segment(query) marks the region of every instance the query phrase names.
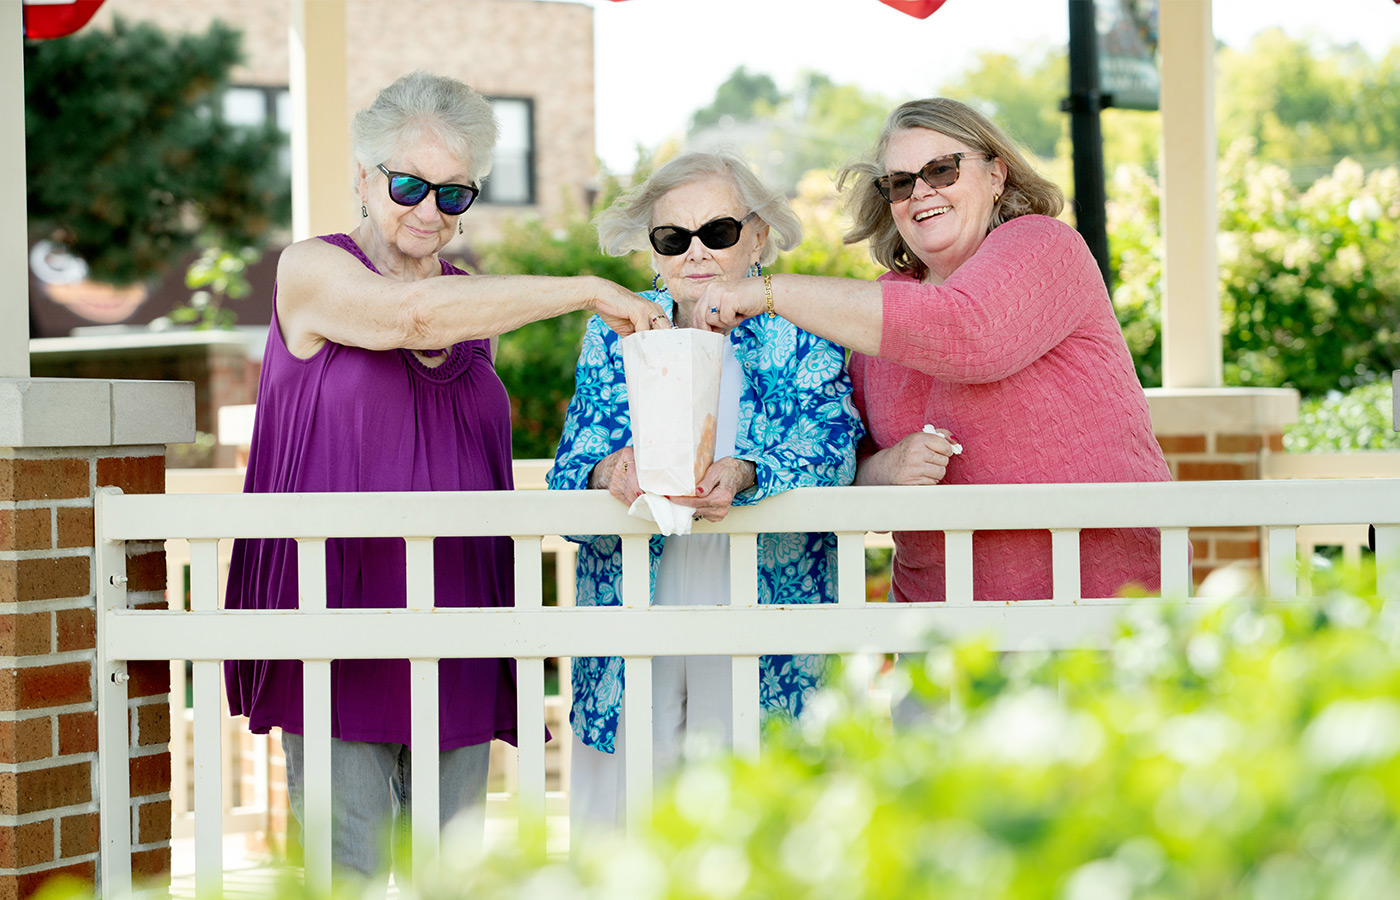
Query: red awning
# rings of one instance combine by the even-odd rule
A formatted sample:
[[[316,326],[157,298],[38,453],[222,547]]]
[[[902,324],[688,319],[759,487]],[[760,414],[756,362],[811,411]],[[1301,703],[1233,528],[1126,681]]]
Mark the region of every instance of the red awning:
[[[899,11],[918,18],[926,18],[942,6],[946,0],[879,0],[883,3]],[[621,0],[614,0],[614,2],[621,2]],[[1395,1],[1400,4],[1400,0]]]
[[[23,11],[23,34],[26,39],[39,40],[63,37],[74,33],[88,22],[102,4],[103,0],[24,0]]]

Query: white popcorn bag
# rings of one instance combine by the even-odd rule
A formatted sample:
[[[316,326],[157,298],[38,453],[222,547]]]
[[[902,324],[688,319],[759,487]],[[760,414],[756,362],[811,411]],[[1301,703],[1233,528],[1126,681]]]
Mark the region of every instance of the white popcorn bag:
[[[688,328],[639,332],[619,340],[628,390],[629,408],[638,481],[643,492],[672,496],[695,496],[697,484],[712,463],[715,447],[722,354],[725,337],[717,333]]]

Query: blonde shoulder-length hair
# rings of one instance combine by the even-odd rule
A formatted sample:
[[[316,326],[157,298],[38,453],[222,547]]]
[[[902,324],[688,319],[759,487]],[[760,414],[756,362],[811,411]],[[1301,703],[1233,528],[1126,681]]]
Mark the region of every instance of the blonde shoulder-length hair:
[[[647,251],[651,249],[648,236],[654,204],[662,197],[675,189],[707,177],[718,176],[731,180],[745,207],[769,226],[770,234],[758,261],[767,266],[775,260],[779,251],[792,249],[801,241],[802,227],[783,193],[766,187],[743,159],[730,151],[685,153],[667,162],[640,184],[635,186],[596,216],[594,221],[601,250],[608,255],[621,256],[633,251]]]
[[[900,131],[921,127],[955,139],[974,151],[988,153],[1003,160],[1007,173],[1001,196],[994,205],[988,231],[1009,220],[1026,214],[1059,215],[1066,201],[1060,188],[1035,171],[1012,139],[990,119],[967,104],[947,98],[930,98],[906,102],[895,109],[887,118],[875,146],[867,156],[843,167],[837,178],[837,189],[845,193],[844,204],[855,225],[842,238],[847,245],[869,239],[872,258],[883,267],[921,279],[926,267],[910,250],[897,230],[889,204],[877,190],[875,179],[886,174],[885,157],[891,138]]]

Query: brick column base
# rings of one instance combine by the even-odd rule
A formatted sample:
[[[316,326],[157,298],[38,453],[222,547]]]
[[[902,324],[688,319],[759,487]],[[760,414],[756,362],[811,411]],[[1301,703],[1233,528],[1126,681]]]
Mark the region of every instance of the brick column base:
[[[1264,455],[1282,451],[1283,427],[1298,420],[1299,396],[1293,389],[1149,389],[1147,393],[1155,431],[1175,481],[1254,480],[1262,477]],[[1253,527],[1190,530],[1193,553],[1193,580],[1197,587],[1211,572],[1226,566],[1245,566],[1257,572],[1261,550],[1261,529]]]
[[[74,380],[0,379],[0,900],[23,900],[56,874],[96,881],[99,854],[93,496],[100,487],[115,486],[129,493],[163,492],[166,443],[191,439],[193,392],[187,385]],[[133,872],[143,880],[168,883],[170,844],[169,670],[165,661],[132,664],[129,697],[132,816],[136,845],[132,852]],[[134,606],[164,606],[165,569],[162,543],[128,546],[129,596]],[[147,442],[123,442],[133,430],[149,434]],[[185,418],[183,429],[168,420]]]

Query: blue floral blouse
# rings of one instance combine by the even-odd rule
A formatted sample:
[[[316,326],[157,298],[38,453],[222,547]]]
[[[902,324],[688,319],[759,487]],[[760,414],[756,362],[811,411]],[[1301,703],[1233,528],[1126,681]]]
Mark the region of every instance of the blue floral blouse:
[[[864,431],[852,402],[842,347],[799,329],[781,317],[754,316],[729,333],[745,379],[740,398],[735,457],[754,463],[757,483],[734,498],[734,506],[748,505],[794,487],[844,485],[854,480],[856,445]],[[576,391],[570,404],[554,466],[546,476],[549,489],[583,490],[596,463],[632,442],[626,385],[617,335],[595,315],[588,323],[576,372]],[[760,602],[794,604],[836,600],[836,539],[831,533],[760,534],[758,542]],[[623,660],[617,657],[582,657],[573,659],[571,727],[585,744],[608,753],[614,752],[623,688]],[[822,673],[821,655],[770,655],[762,657],[760,690],[765,715],[796,716]],[[617,535],[571,536],[579,544],[576,603],[581,606],[621,606],[621,541]],[[650,584],[653,601],[664,536],[650,538]],[[642,292],[673,314],[674,300],[665,290]]]

